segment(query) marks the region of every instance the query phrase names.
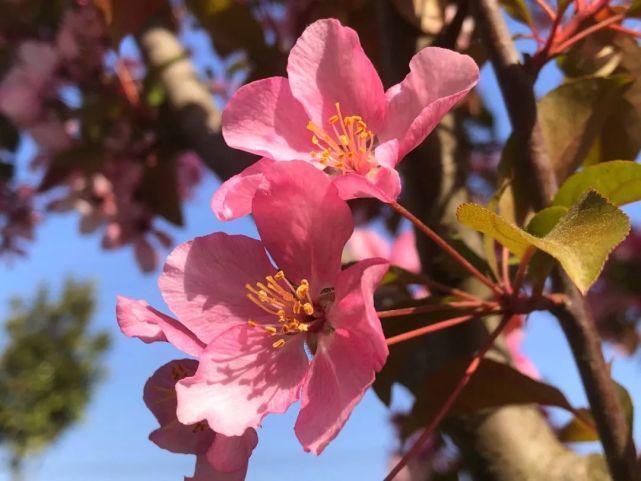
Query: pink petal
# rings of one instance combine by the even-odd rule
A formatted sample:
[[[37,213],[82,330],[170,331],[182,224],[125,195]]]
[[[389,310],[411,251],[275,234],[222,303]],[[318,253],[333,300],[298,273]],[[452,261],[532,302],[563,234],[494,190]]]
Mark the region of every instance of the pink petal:
[[[401,267],[411,272],[418,273],[421,271],[421,264],[416,245],[416,238],[413,230],[409,229],[398,235],[391,248],[391,254],[389,258],[391,264]]]
[[[231,147],[278,160],[308,159],[314,146],[311,142],[312,134],[306,127],[309,119],[299,102],[293,97],[287,79],[280,77],[272,77],[252,82],[238,89],[223,112],[222,121],[222,131],[225,141]]]
[[[317,20],[305,30],[290,52],[287,69],[291,90],[295,98],[299,100],[312,120],[320,126],[329,127],[328,119],[336,113],[335,103],[339,101],[343,116],[360,115],[368,125],[369,129],[375,132],[379,129],[385,116],[386,104],[382,83],[374,67],[363,51],[357,33],[350,28],[344,27],[335,19]]]
[[[249,328],[246,324],[230,328],[211,342],[201,357],[198,370],[193,377],[181,380],[176,387],[178,398],[178,419],[185,424],[191,424],[206,419],[213,430],[228,436],[240,436],[250,427],[257,428],[268,413],[283,413],[299,396],[299,387],[306,373],[308,362],[303,346],[303,336],[294,336],[281,348],[271,347],[277,337],[269,335],[259,328]]]
[[[357,228],[354,231],[346,247],[352,257],[358,260],[374,257],[380,257],[385,259],[389,258],[390,252],[390,246],[387,240],[385,239],[372,228]]]
[[[117,318],[120,328],[124,334],[130,337],[136,337],[147,343],[162,341],[170,343],[183,352],[196,357],[201,353],[205,345],[197,336],[178,321],[156,310],[143,300],[135,300],[118,295],[116,311]]]
[[[406,154],[420,144],[437,125],[445,114],[477,84],[479,74],[477,65],[470,57],[445,49],[434,47],[427,47],[416,54],[410,61],[410,72],[401,83],[393,86],[385,93],[388,100],[388,113],[385,126],[378,134],[379,142],[385,142],[396,137],[400,142],[399,160]]]
[[[522,328],[517,328],[505,335],[505,340],[506,346],[512,358],[517,369],[522,372],[522,373],[535,379],[540,379],[540,373],[534,364],[521,350],[521,346],[524,336],[524,332]]]
[[[348,330],[358,338],[366,339],[370,346],[371,357],[376,360],[375,369],[378,371],[386,361],[389,352],[385,340],[380,320],[377,316],[373,298],[375,289],[388,269],[389,263],[383,259],[375,258],[358,262],[340,273],[336,281],[334,293],[335,300],[327,316],[329,322],[334,328]]]
[[[217,470],[223,472],[232,472],[247,469],[248,460],[252,453],[258,442],[258,436],[254,429],[248,428],[242,436],[234,436],[230,437],[219,434],[216,437],[207,454],[207,458],[211,465]]]
[[[392,139],[378,145],[374,150],[374,156],[377,164],[386,167],[394,169],[400,159],[399,156],[399,143],[398,139]]]
[[[185,481],[244,481],[245,479],[247,468],[238,471],[230,472],[221,472],[212,467],[205,455],[197,456],[196,462],[196,466],[194,474],[192,477],[184,477]]]
[[[152,412],[161,426],[150,434],[150,440],[160,447],[175,453],[194,454],[205,454],[214,440],[215,433],[207,427],[200,429],[193,425],[185,425],[178,422],[176,415],[176,408],[177,404],[175,387],[176,383],[181,377],[190,376],[195,373],[198,364],[195,360],[184,359],[169,362],[157,370],[147,382],[144,389],[144,402]]]
[[[353,409],[373,382],[376,362],[368,356],[369,347],[366,341],[357,334],[339,329],[323,338],[310,367],[310,372],[301,397],[301,409],[295,427],[296,435],[306,451],[320,454],[327,445],[339,432],[349,417]]]
[[[265,246],[276,263],[285,273],[288,278],[298,284],[304,278],[310,282],[312,299],[322,288],[333,286],[333,281],[340,269],[342,249],[350,236],[353,228],[351,212],[348,206],[339,196],[326,174],[303,161],[277,163],[269,174],[269,189],[257,191],[253,204],[253,212],[258,230]]]
[[[136,260],[139,266],[143,272],[148,273],[154,271],[156,268],[158,260],[156,251],[146,239],[142,238],[135,242],[134,249]]]
[[[356,198],[371,197],[376,198],[385,203],[390,203],[396,200],[401,190],[401,184],[400,177],[397,171],[393,169],[382,166],[372,170],[365,176],[355,173],[349,173],[341,175],[335,177],[333,182],[338,191],[340,198],[347,200]]]
[[[159,286],[165,301],[181,322],[198,336],[204,343],[209,343],[214,336],[234,324],[245,323],[250,319],[261,319],[267,314],[247,299],[245,284],[264,280],[265,276],[273,274],[275,269],[270,262],[261,243],[254,239],[240,235],[228,235],[224,233],[213,233],[180,245],[169,256],[159,280]]]
[[[266,158],[262,158],[247,168],[242,172],[230,178],[221,185],[214,194],[211,203],[211,207],[218,219],[223,221],[235,219],[251,213],[252,200],[257,189],[265,184],[264,172],[274,164],[273,160]]]

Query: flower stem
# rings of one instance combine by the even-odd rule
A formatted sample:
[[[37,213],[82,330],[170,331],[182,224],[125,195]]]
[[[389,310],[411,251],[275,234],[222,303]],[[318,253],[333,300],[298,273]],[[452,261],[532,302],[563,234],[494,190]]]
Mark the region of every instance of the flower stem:
[[[608,18],[584,30],[557,46],[551,53],[554,55],[560,54],[567,49],[581,40],[611,25],[619,22],[625,18],[624,14],[619,14]]]
[[[507,294],[511,294],[513,291],[510,279],[509,272],[509,250],[503,246],[502,251],[501,267],[502,269],[502,278],[503,286]]]
[[[449,319],[404,333],[386,339],[386,344],[389,346],[397,344],[406,341],[431,333],[451,327],[476,319],[493,312],[489,311],[485,311],[483,312],[475,313]]]
[[[458,383],[435,417],[421,434],[412,447],[401,459],[394,467],[383,481],[392,481],[397,474],[404,468],[409,460],[417,454],[436,428],[445,417],[462,391],[478,368],[482,359],[506,326],[511,318],[510,314],[505,314],[497,327],[491,334],[483,346],[468,365],[463,376]]]
[[[522,257],[520,262],[512,284],[514,295],[518,295],[519,292],[523,284],[529,263],[536,250],[534,247],[529,247],[526,251]]]
[[[426,313],[432,313],[436,312],[463,309],[495,308],[499,304],[482,301],[478,302],[466,301],[462,302],[455,302],[440,304],[435,304],[403,308],[381,311],[377,312],[378,317],[382,319],[387,318],[412,315]]]
[[[502,291],[496,284],[483,274],[466,259],[440,236],[409,211],[397,202],[393,201],[389,205],[402,216],[407,219],[419,230],[434,242],[472,275],[498,295],[502,295]]]

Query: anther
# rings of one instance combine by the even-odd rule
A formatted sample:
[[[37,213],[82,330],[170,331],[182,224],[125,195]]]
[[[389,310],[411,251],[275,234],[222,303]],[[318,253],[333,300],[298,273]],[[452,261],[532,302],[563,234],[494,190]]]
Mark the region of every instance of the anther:
[[[273,343],[272,346],[274,348],[281,348],[285,345],[286,341],[285,340],[281,338]]]

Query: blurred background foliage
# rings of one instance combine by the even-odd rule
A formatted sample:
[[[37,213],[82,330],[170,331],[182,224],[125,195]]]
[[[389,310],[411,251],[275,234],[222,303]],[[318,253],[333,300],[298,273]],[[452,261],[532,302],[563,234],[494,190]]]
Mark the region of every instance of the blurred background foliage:
[[[42,285],[32,299],[14,298],[11,303],[11,314],[5,322],[6,333],[0,356],[0,446],[10,453],[12,471],[16,480],[20,479],[23,461],[29,456],[36,454],[56,441],[63,432],[81,418],[95,388],[105,374],[101,358],[109,346],[110,340],[106,332],[93,333],[90,327],[90,321],[94,308],[94,288],[91,283],[67,280],[58,299],[52,299],[48,288]]]

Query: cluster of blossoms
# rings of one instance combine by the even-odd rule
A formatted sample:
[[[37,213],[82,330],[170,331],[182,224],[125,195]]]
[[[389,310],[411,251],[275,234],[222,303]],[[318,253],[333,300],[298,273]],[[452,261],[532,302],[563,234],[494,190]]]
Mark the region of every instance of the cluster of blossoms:
[[[157,176],[149,180],[144,174],[162,162],[168,162],[175,167],[175,186],[158,186],[162,189],[175,189],[178,202],[186,200],[203,176],[202,162],[193,153],[178,149],[172,159],[160,158],[164,154],[154,111],[140,100],[138,74],[144,74],[138,63],[131,59],[117,58],[109,49],[109,40],[102,12],[90,3],[80,2],[75,7],[67,9],[60,20],[59,29],[52,39],[24,40],[18,48],[13,64],[0,83],[0,113],[33,139],[39,150],[31,163],[32,168],[43,172],[43,180],[37,191],[42,192],[56,188],[56,198],[47,200],[45,210],[51,212],[77,210],[81,215],[80,232],[87,233],[102,229],[102,244],[105,249],[113,249],[128,245],[132,246],[139,266],[145,272],[153,271],[157,264],[156,246],[166,249],[173,243],[168,234],[155,226],[155,219],[163,214],[145,192],[147,185],[158,181]]]
[[[605,267],[602,275],[588,295],[588,299],[598,328],[603,337],[612,341],[623,352],[630,355],[636,351],[641,341],[641,335],[638,330],[637,325],[641,316],[641,299],[639,295],[639,275],[641,264],[641,231],[637,228],[633,228],[630,234],[615,250]]]
[[[0,227],[0,255],[5,254],[23,254],[22,240],[32,240],[34,227],[38,220],[38,216],[34,211],[32,207],[33,189],[28,186],[19,186],[13,190],[6,182],[0,181]]]
[[[189,361],[174,361],[160,369],[150,380],[144,395],[162,427],[151,436],[159,446],[174,451],[195,453],[198,457],[195,479],[205,479],[205,469],[214,470],[224,479],[242,479],[263,418],[270,413],[281,413],[298,400],[301,406],[294,430],[304,449],[318,455],[339,432],[385,362],[389,353],[374,303],[374,292],[390,263],[382,257],[369,257],[342,269],[341,258],[355,227],[347,199],[371,197],[393,203],[402,189],[395,165],[430,133],[442,118],[478,81],[478,68],[469,57],[439,48],[425,48],[412,59],[408,77],[385,92],[376,71],[362,49],[355,32],[334,20],[319,20],[307,28],[290,52],[287,78],[276,77],[254,82],[239,89],[223,113],[223,133],[227,144],[265,157],[223,184],[212,198],[212,210],[224,221],[252,213],[261,240],[218,232],[194,239],[177,247],[168,257],[158,283],[173,318],[158,311],[144,301],[119,297],[116,316],[123,332],[146,342],[165,341],[196,359]],[[162,410],[155,400],[157,384],[163,386]],[[406,266],[419,269],[415,253]]]

